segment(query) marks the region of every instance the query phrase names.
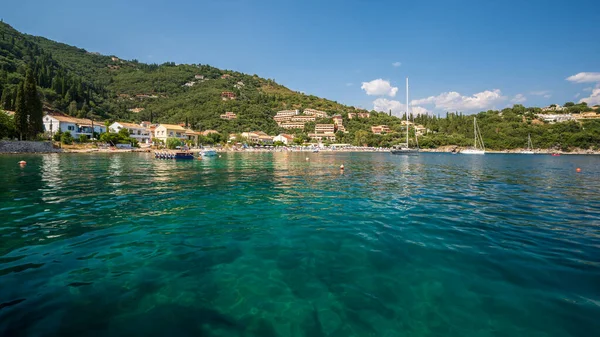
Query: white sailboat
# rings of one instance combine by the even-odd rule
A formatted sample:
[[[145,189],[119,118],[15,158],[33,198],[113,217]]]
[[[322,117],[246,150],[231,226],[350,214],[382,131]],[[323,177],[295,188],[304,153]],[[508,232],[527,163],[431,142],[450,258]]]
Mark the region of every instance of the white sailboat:
[[[530,134],[528,134],[528,139],[527,150],[524,150],[519,153],[522,154],[535,154],[534,150],[533,152],[533,147],[531,139]]]
[[[409,145],[409,87],[408,78],[406,78],[406,108],[407,106],[406,113],[406,143],[402,143],[397,145],[394,145],[390,151],[393,154],[405,155],[409,155],[418,154],[418,148],[410,148]],[[415,135],[416,138],[416,132]]]
[[[485,147],[478,126],[477,127],[476,117],[474,117],[474,144],[473,148],[466,149],[461,151],[460,153],[465,154],[476,154],[481,155],[485,154]]]

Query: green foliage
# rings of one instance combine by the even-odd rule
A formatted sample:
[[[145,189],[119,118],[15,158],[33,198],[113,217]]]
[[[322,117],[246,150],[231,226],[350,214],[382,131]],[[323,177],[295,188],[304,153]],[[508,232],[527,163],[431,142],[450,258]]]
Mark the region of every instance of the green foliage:
[[[62,131],[58,130],[53,136],[53,140],[59,142],[57,141],[61,141],[62,135],[63,134]]]
[[[168,138],[166,142],[166,147],[169,149],[174,149],[179,146],[183,146],[184,145],[179,138]]]
[[[61,139],[60,139],[62,143],[68,145],[72,144],[74,140],[70,132],[68,131],[65,132],[61,134]]]
[[[110,132],[106,132],[101,134],[99,140],[102,142],[108,143],[115,147],[118,144],[132,144],[133,147],[139,147],[138,141],[130,136],[128,129],[121,129],[118,133]]]
[[[87,143],[89,140],[87,136],[85,135],[80,135],[78,141],[80,143]]]
[[[0,109],[0,139],[11,138],[13,138],[17,136],[16,132],[13,118],[5,113],[4,111]]]

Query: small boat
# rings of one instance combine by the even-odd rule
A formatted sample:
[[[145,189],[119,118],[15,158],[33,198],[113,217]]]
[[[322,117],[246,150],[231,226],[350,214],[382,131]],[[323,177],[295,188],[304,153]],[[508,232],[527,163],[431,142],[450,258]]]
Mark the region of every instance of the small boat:
[[[319,152],[319,148],[313,148],[312,152],[314,153],[318,153]]]
[[[470,154],[481,155],[485,154],[485,147],[478,126],[477,127],[476,117],[474,117],[474,144],[473,148],[471,148],[460,151],[461,154]]]
[[[179,160],[183,160],[194,159],[194,156],[192,152],[186,151],[180,151],[174,153],[174,158],[172,159]]]
[[[562,154],[558,153],[552,153],[552,156],[559,156]]]
[[[200,154],[201,156],[206,157],[211,157],[216,156],[219,154],[213,149],[205,149],[200,152]]]
[[[155,153],[155,158],[158,159],[179,160],[195,159],[194,158],[193,153],[192,153],[188,151],[177,151],[173,152],[169,151],[158,151],[156,152]]]
[[[532,143],[531,138],[529,133],[528,138],[527,150],[524,150],[519,153],[521,154],[535,154],[535,151],[534,153]]]

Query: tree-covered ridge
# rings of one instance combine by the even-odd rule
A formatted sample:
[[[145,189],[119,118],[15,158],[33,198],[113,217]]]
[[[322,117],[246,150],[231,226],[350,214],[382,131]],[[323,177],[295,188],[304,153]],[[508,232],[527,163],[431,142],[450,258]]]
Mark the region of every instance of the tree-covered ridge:
[[[179,123],[186,121],[196,130],[218,130],[224,135],[249,131],[263,131],[273,135],[280,133],[294,133],[299,139],[308,140],[307,134],[314,132],[314,124],[332,121],[322,120],[306,124],[304,130],[284,130],[275,123],[273,116],[280,110],[311,108],[342,115],[347,133],[337,132],[335,142],[375,146],[390,146],[403,141],[406,130],[400,118],[372,111],[370,118],[349,119],[347,114],[357,109],[333,101],[290,90],[270,79],[200,64],[145,64],[134,60],[128,61],[112,56],[105,56],[43,38],[20,33],[5,23],[0,23],[0,108],[15,111],[19,85],[24,82],[29,67],[38,87],[38,94],[47,109],[62,111],[74,116],[109,121],[139,122],[145,119],[157,123]],[[596,148],[600,142],[599,121],[589,121],[548,124],[536,120],[535,114],[540,113],[541,109],[516,106],[500,111],[480,112],[477,117],[486,146],[491,149],[523,148],[529,133],[535,146],[541,148]],[[430,131],[419,139],[420,147],[437,147],[447,145],[470,146],[473,139],[473,117],[450,112],[445,118],[427,115],[417,116],[413,119]],[[592,110],[587,105],[566,102],[566,110],[557,113],[579,113]],[[377,136],[370,131],[373,125],[388,125],[391,131],[387,134]],[[227,111],[237,113],[237,119],[226,120],[219,117]],[[231,92],[236,99],[222,98],[224,92]]]

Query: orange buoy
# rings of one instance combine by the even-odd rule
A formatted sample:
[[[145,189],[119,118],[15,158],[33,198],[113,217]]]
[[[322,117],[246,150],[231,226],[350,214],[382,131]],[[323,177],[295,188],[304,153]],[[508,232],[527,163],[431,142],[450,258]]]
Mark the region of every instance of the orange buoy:
[[[579,172],[577,173],[581,172],[581,168],[576,168],[576,172]]]

